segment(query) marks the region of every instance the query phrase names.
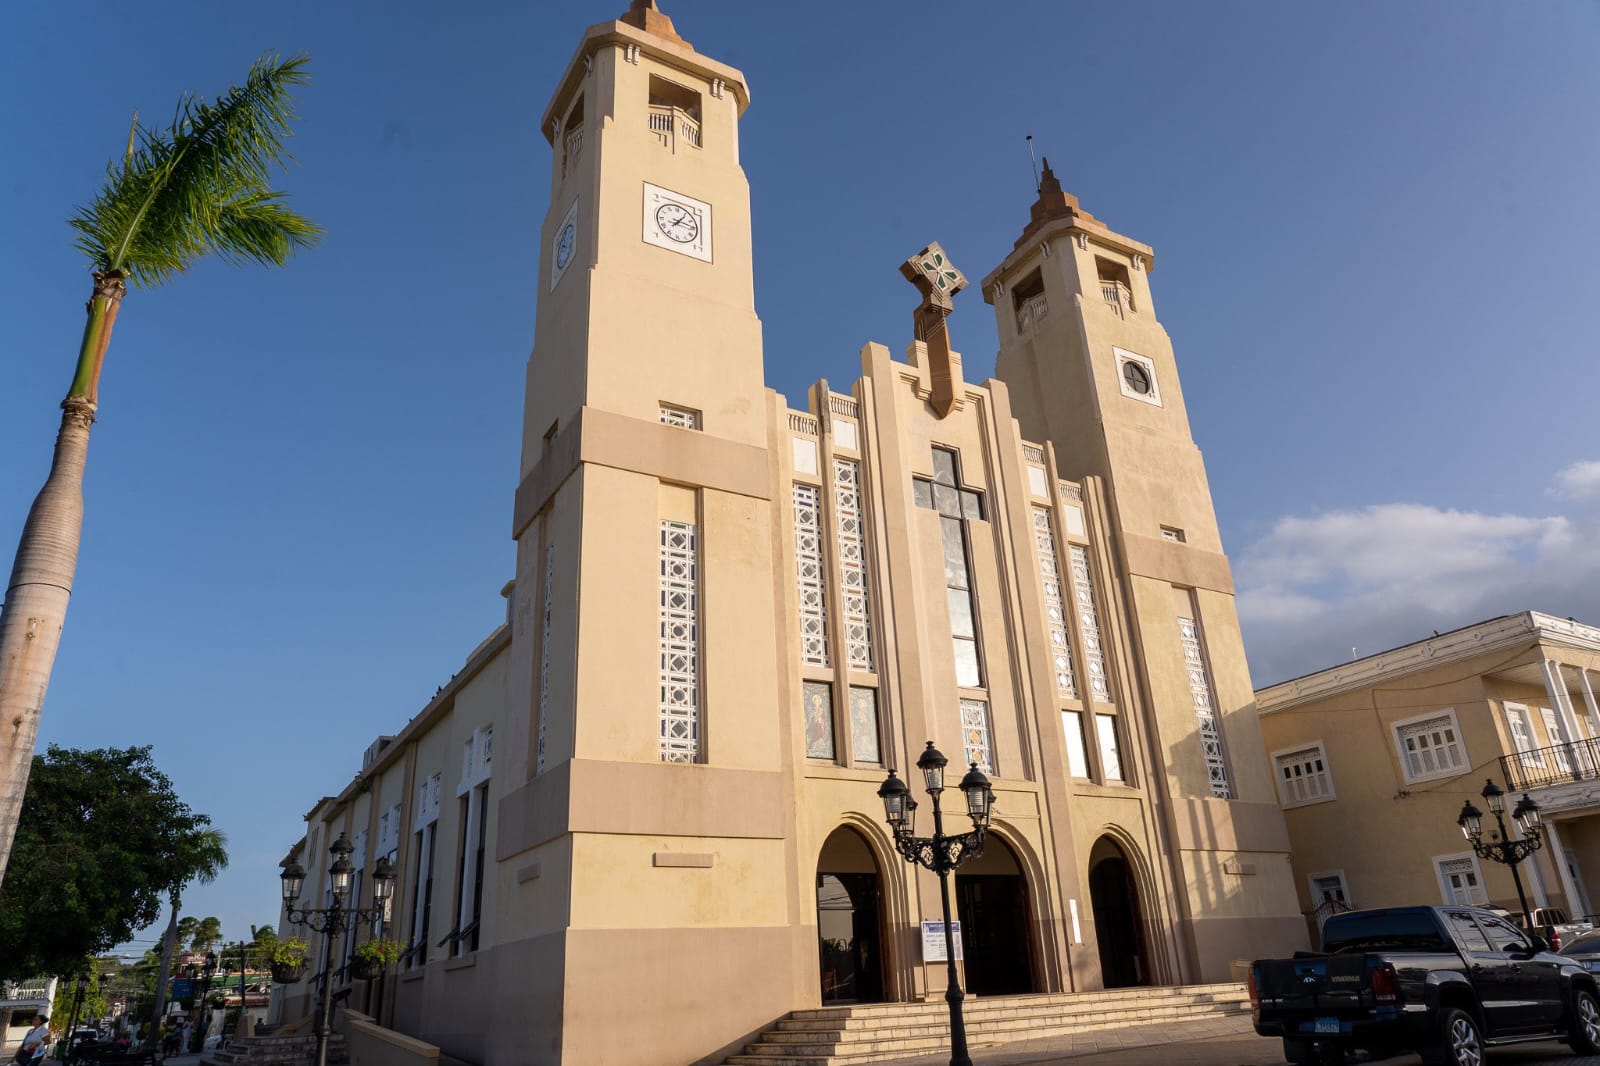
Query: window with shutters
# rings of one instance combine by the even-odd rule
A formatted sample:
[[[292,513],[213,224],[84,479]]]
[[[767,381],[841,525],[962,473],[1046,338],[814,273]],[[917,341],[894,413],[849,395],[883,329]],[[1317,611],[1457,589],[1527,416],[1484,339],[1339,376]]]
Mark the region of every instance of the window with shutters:
[[[1393,727],[1404,774],[1408,782],[1451,776],[1465,772],[1470,766],[1454,710],[1447,709],[1441,712],[1395,722]]]
[[[1288,808],[1330,801],[1336,798],[1323,744],[1320,740],[1306,746],[1273,754],[1281,805]]]

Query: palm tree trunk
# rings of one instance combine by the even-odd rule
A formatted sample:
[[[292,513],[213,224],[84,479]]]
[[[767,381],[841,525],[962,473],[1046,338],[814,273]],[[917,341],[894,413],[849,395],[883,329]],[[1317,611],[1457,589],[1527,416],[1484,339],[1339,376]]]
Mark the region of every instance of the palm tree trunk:
[[[177,892],[170,895],[171,913],[168,925],[163,937],[161,958],[155,992],[155,1002],[151,1018],[153,1033],[158,1032],[165,1009],[167,995],[178,934],[178,917],[182,898]]]
[[[94,418],[98,377],[125,286],[121,275],[96,273],[74,383],[65,401],[49,477],[32,505],[23,530],[0,615],[0,880],[7,866],[25,791],[43,706],[71,592],[81,535],[83,508],[82,485],[90,431]]]

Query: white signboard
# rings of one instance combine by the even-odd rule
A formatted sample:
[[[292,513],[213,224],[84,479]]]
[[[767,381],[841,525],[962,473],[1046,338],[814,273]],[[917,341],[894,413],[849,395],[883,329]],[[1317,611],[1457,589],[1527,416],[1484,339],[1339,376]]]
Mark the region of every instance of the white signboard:
[[[943,921],[924,921],[920,923],[922,936],[922,953],[924,962],[947,962],[944,925]],[[960,924],[958,920],[950,922],[950,940],[954,945],[956,961],[964,961]]]

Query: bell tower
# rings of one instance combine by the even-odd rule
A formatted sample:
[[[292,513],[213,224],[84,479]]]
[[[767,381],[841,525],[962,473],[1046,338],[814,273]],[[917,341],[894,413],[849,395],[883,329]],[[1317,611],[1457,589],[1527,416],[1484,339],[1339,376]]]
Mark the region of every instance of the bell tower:
[[[739,162],[738,122],[750,99],[742,73],[696,52],[652,1],[637,0],[618,20],[590,28],[545,110],[540,129],[552,146],[551,198],[542,227],[535,346],[528,366],[523,455],[524,474],[541,457],[547,432],[586,406],[652,422],[663,406],[695,415],[704,434],[765,446],[760,325],[754,311],[749,189]]]

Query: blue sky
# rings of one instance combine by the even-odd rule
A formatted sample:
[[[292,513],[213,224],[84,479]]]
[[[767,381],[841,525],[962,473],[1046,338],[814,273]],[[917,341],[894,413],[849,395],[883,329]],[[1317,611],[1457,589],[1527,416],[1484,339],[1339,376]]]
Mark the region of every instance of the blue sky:
[[[1234,571],[1258,684],[1494,614],[1532,607],[1600,623],[1600,447],[1592,432],[1596,267],[1600,8],[1588,3],[1113,4],[807,3],[666,0],[664,7],[699,50],[745,69],[754,93],[740,136],[754,201],[757,295],[769,383],[798,404],[814,379],[853,382],[864,341],[904,348],[915,298],[895,268],[933,238],[975,279],[1008,252],[1032,202],[1027,133],[1089,212],[1155,247],[1155,306],[1173,341]],[[44,472],[81,325],[89,277],[64,224],[125,138],[132,109],[163,123],[184,88],[214,97],[266,49],[310,52],[314,70],[283,188],[330,233],[322,247],[279,272],[203,264],[167,288],[130,293],[111,346],[91,453],[83,558],[39,742],[86,746],[150,743],[186,799],[229,833],[234,865],[215,885],[192,891],[190,911],[222,916],[230,936],[276,916],[276,866],[317,794],[348,782],[373,736],[402,727],[497,622],[513,558],[509,525],[550,158],[537,119],[584,26],[617,15],[625,0],[547,4],[301,3],[120,6],[89,0],[77,5],[11,5],[0,41],[0,126],[8,143],[0,281],[0,550],[9,553]],[[991,373],[996,343],[991,311],[970,291],[950,324],[971,380]]]

